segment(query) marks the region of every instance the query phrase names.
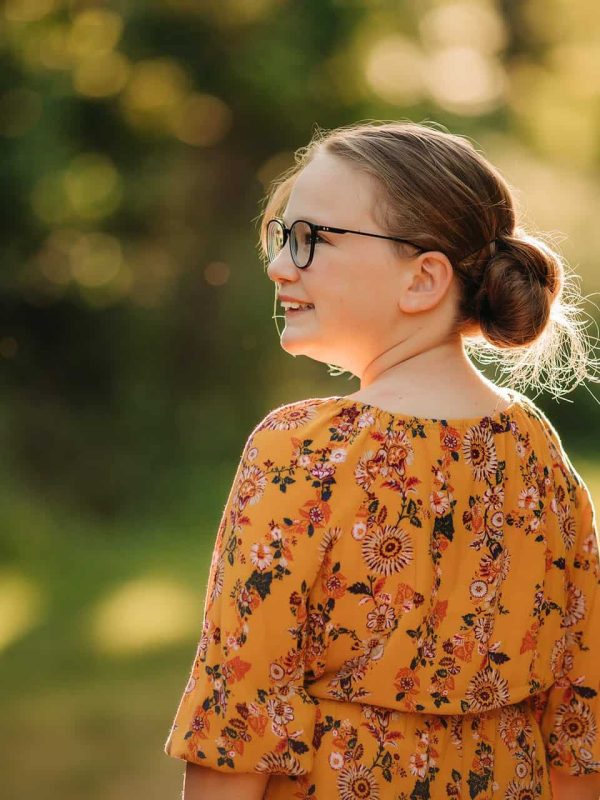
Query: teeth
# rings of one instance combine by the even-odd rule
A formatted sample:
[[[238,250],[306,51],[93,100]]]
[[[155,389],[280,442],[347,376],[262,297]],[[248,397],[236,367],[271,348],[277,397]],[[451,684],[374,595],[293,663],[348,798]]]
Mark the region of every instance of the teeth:
[[[312,304],[305,304],[282,301],[282,307],[287,310],[288,309],[315,308]]]

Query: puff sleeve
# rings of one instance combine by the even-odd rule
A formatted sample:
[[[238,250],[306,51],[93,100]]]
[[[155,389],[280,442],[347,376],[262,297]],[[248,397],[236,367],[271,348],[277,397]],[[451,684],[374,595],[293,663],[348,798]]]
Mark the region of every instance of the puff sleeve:
[[[600,571],[598,555],[598,531],[592,499],[588,488],[578,475],[576,502],[574,541],[566,560],[565,579],[566,595],[562,628],[564,632],[563,640],[557,642],[558,652],[553,653],[555,680],[550,689],[541,722],[541,728],[550,765],[555,769],[569,775],[582,775],[600,771],[600,721],[599,717],[600,665]]]
[[[311,771],[314,757],[313,738],[319,703],[304,688],[304,656],[308,593],[318,574],[323,556],[321,544],[330,513],[326,480],[318,479],[304,465],[311,458],[303,454],[307,440],[292,431],[270,427],[268,414],[247,440],[218,529],[209,572],[201,636],[189,678],[164,748],[167,755],[226,772],[261,772],[296,775]]]

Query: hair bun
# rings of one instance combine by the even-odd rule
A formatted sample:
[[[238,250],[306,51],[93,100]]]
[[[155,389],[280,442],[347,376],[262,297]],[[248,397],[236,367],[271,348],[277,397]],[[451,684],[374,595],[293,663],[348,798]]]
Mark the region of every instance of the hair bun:
[[[486,339],[496,346],[511,347],[528,344],[538,338],[546,326],[549,318],[552,302],[560,284],[561,268],[551,250],[540,241],[529,236],[522,237],[501,235],[492,241],[491,255],[483,269],[481,280],[473,299],[475,316]]]

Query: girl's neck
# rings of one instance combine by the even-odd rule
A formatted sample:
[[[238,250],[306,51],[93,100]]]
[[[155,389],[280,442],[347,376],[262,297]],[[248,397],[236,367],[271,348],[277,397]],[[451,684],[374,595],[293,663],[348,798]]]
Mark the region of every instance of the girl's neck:
[[[469,359],[460,340],[439,345],[394,363],[392,351],[383,354],[371,363],[361,378],[361,389],[347,397],[383,408],[393,413],[406,413],[424,417],[445,418],[473,417],[490,413],[496,408],[499,412],[512,403],[507,393],[485,378]]]

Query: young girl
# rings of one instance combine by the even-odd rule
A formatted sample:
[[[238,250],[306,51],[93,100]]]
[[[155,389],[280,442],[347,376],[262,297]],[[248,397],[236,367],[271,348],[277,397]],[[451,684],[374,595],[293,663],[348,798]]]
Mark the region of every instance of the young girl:
[[[568,282],[561,258],[551,247],[517,227],[512,195],[502,175],[464,138],[424,125],[398,122],[347,126],[316,136],[270,193],[260,237],[285,315],[282,348],[349,371],[360,378],[360,390],[350,395],[302,400],[274,409],[252,430],[244,449],[216,537],[198,651],[165,748],[168,754],[187,761],[184,799],[406,800],[416,798],[596,799],[600,793],[600,736],[598,714],[600,663],[600,569],[592,498],[546,415],[522,393],[499,389],[472,365],[465,349],[486,347],[510,365],[514,381],[544,376],[556,394],[568,368],[579,379],[587,375],[586,353],[564,290]],[[573,360],[565,366],[556,363],[557,348],[567,335]]]

